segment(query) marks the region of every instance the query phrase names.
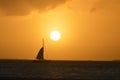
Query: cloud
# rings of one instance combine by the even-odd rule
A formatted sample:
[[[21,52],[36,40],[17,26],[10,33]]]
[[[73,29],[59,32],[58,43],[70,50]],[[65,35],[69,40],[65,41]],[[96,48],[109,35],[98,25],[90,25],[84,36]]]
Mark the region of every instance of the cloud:
[[[73,1],[69,2],[68,7],[70,9],[76,12],[76,11],[79,12],[79,11],[82,12],[95,12],[99,11],[110,12],[114,12],[118,13],[119,12],[120,14],[120,8],[119,10],[120,6],[120,0],[71,0]]]
[[[120,0],[95,0],[97,1],[93,0],[94,1],[95,1],[93,4],[93,6],[90,11],[93,12],[97,11],[98,10],[104,10],[109,11],[107,10],[111,11],[109,10],[114,11],[120,11],[119,6],[120,8]]]
[[[39,10],[39,12],[42,12],[46,10],[49,10],[56,7],[61,4],[65,3],[67,0],[0,0],[0,10],[4,13],[6,14],[4,15],[25,15],[29,14],[32,10]]]

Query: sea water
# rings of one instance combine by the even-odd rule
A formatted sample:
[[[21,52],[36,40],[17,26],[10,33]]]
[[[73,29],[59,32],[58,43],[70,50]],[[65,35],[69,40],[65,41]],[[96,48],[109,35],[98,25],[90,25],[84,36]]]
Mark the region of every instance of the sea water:
[[[116,80],[120,80],[120,62],[118,61],[42,61],[24,60],[0,60],[0,78],[9,78],[13,79],[14,78],[36,79],[70,79],[93,80],[106,80],[104,79],[110,80],[108,79]]]

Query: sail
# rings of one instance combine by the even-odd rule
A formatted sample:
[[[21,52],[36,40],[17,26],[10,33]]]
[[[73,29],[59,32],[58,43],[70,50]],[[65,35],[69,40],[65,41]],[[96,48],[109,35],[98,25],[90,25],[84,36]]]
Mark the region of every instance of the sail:
[[[39,51],[37,55],[36,59],[40,60],[44,60],[44,47],[42,47]]]

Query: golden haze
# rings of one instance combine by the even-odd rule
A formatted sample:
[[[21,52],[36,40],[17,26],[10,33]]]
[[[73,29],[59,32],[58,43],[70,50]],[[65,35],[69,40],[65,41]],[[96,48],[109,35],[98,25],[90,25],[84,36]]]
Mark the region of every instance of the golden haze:
[[[105,2],[103,0],[104,4],[101,3],[100,0],[90,0],[92,1],[86,0],[72,0],[74,1],[69,1],[49,10],[49,8],[47,11],[43,11],[42,13],[37,10],[32,10],[32,12],[28,15],[10,15],[6,16],[4,15],[0,15],[0,58],[2,59],[6,58],[17,59],[34,59],[42,45],[42,38],[46,39],[45,40],[45,58],[48,59],[57,60],[55,59],[62,60],[115,60],[119,60],[120,58],[120,28],[120,19],[119,15],[120,11],[119,6],[120,8],[120,1],[109,0]],[[61,34],[61,39],[55,42],[51,40],[50,40],[49,36],[50,32],[55,30],[59,30]],[[43,10],[43,6],[41,7],[40,10]],[[88,7],[84,6],[87,5]],[[46,55],[47,52],[47,57]]]

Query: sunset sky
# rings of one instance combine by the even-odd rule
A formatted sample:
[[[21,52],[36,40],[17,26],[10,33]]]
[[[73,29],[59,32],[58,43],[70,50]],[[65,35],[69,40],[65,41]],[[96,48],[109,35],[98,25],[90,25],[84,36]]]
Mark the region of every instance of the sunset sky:
[[[0,0],[0,59],[35,59],[36,56],[39,50],[42,46],[42,38],[44,38],[45,42],[45,57],[46,59],[55,60],[120,60],[120,0]],[[58,30],[61,34],[61,39],[57,41],[54,41],[50,39],[50,32],[55,30]]]

